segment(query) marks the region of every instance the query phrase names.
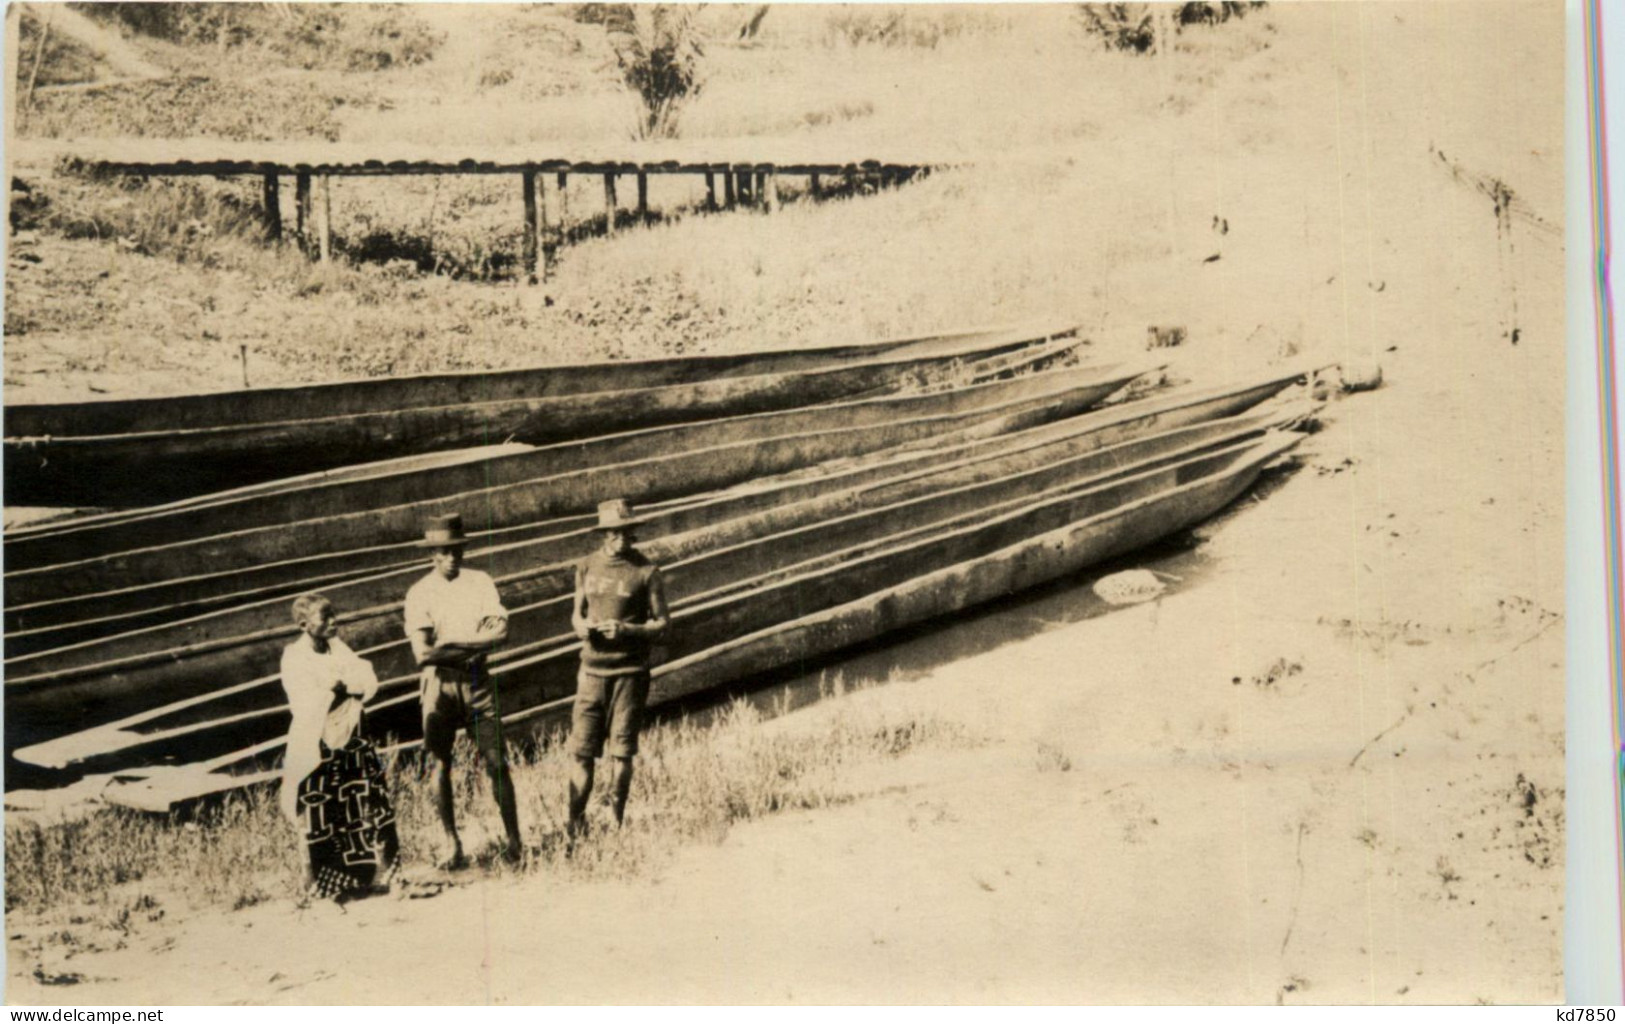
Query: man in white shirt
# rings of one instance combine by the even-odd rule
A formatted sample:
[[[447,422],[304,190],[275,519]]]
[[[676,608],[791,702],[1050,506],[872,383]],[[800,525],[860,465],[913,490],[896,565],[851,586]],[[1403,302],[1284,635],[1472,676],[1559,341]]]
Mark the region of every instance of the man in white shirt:
[[[487,574],[461,565],[466,542],[461,515],[453,514],[432,519],[419,546],[430,550],[432,570],[409,589],[405,599],[405,629],[422,676],[421,694],[425,747],[438,763],[437,808],[451,851],[439,865],[450,870],[465,866],[467,862],[456,828],[451,775],[452,748],[457,729],[462,726],[476,742],[489,775],[507,835],[506,859],[517,862],[522,850],[515,799],[507,767],[498,696],[487,673],[487,654],[507,638],[507,615],[493,581]]]

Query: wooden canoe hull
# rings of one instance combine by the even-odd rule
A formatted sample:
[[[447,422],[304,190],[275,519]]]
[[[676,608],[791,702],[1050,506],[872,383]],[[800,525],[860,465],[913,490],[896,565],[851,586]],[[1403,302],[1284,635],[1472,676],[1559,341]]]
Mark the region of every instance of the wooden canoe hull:
[[[6,611],[7,649],[12,658],[269,600],[312,589],[329,588],[366,576],[411,569],[421,561],[420,551],[406,543],[296,559],[26,604],[13,601]],[[1101,445],[1117,443],[1156,429],[1167,429],[1234,415],[1284,389],[1294,377],[1285,375],[1237,385],[1144,400],[1089,415],[1088,424],[1059,417],[1057,410],[1040,407],[941,435],[939,444],[899,454],[888,448],[853,460],[836,470],[809,477],[805,472],[789,473],[700,502],[686,513],[652,507],[653,520],[640,534],[648,539],[689,527],[703,516],[726,517],[851,486],[895,472],[891,463],[903,459],[916,470],[1002,446],[1005,433],[1025,430],[1036,441],[1081,429],[1099,432]],[[577,557],[591,518],[577,516],[473,534],[476,544],[470,551],[470,563],[500,576],[499,551],[546,561]]]
[[[663,665],[655,671],[651,689],[654,702],[670,701],[715,687],[718,680],[744,678],[815,658],[927,621],[1010,596],[1133,551],[1208,519],[1249,489],[1267,463],[1290,450],[1297,440],[1290,436],[1262,446],[1224,471],[1183,482],[1171,489],[1018,541],[1004,548],[942,568],[823,611],[745,635]]]
[[[655,387],[721,378],[807,371],[841,362],[872,360],[890,354],[907,357],[979,341],[1019,343],[1076,334],[1076,326],[1057,322],[989,327],[856,344],[708,355],[553,365],[516,369],[386,377],[200,394],[64,403],[8,404],[4,414],[5,438],[89,436],[181,430],[244,423],[261,423],[520,398],[546,397],[641,387]]]
[[[838,596],[826,605],[680,656],[655,669],[651,703],[658,704],[819,657],[1075,573],[1189,527],[1219,511],[1250,488],[1265,465],[1290,450],[1298,438],[1285,435],[1254,444],[1227,463],[1208,459],[1205,472],[1194,466],[1151,492],[1121,491],[1127,501],[1039,532],[1029,532],[1044,523],[1027,508],[971,528],[993,539],[1013,542],[978,553],[973,544],[970,557],[940,565],[920,564],[922,571],[846,600]],[[181,769],[159,769],[148,778],[133,777],[129,793],[111,800],[160,812],[196,796],[274,781],[275,775],[263,767],[276,748],[270,742]],[[554,681],[550,693],[531,680],[512,678],[505,687],[509,730],[534,730],[541,721],[562,719],[571,703],[568,681]],[[411,693],[380,701],[394,708],[407,708]],[[548,654],[547,662],[569,661],[571,651]],[[1024,520],[1026,533],[1001,528],[1016,520]],[[412,747],[410,741],[393,745],[391,750]]]
[[[1166,398],[1070,418],[1016,432],[900,456],[868,465],[842,466],[838,472],[715,496],[648,513],[650,521],[641,531],[662,560],[756,538],[865,507],[952,487],[964,479],[1000,479],[1024,470],[1073,471],[1068,459],[1114,445],[1112,458],[1139,459],[1179,440],[1171,428],[1214,420],[1279,392],[1289,378],[1276,378],[1214,393]],[[281,598],[268,598],[216,613],[32,655],[7,659],[7,698],[16,702],[44,686],[157,665],[166,674],[183,673],[186,665],[208,658],[205,673],[214,678],[228,670],[241,679],[246,666],[228,660],[247,646],[281,643],[294,633]],[[588,524],[576,522],[573,529],[532,541],[470,552],[469,561],[514,590],[507,600],[525,591],[527,578],[583,555],[594,542]],[[399,596],[423,572],[421,552],[412,551],[412,563],[401,569],[323,588],[341,610],[341,622],[353,641],[372,642],[367,623],[396,613]],[[272,646],[260,660],[272,665],[279,648]],[[1157,433],[1137,448],[1125,443]],[[1228,419],[1217,430],[1241,429]]]
[[[31,538],[22,534],[6,537],[6,602],[24,604],[326,553],[412,541],[427,516],[458,510],[478,529],[488,530],[590,511],[606,493],[648,502],[717,488],[827,460],[864,454],[1013,413],[1017,403],[1093,405],[1144,371],[1138,368],[1119,372],[1085,369],[1058,370],[952,391],[706,421],[549,446],[493,460],[201,506]]]
[[[552,395],[524,395],[440,405],[259,422],[234,419],[214,426],[103,435],[6,437],[5,501],[7,505],[146,504],[399,454],[434,452],[513,439],[541,445],[627,430],[800,407],[867,392],[953,362],[993,354],[1024,344],[1005,335],[938,347],[934,352],[793,371],[702,379],[652,386],[616,379],[606,390]]]
[[[999,537],[1040,524],[1148,493],[1181,477],[1234,461],[1246,446],[1236,442],[1268,427],[1271,417],[1261,415],[1177,430],[1109,448],[1071,454],[1033,450],[936,475],[935,484],[904,480],[871,488],[867,510],[856,497],[810,510],[820,514],[766,524],[752,541],[727,546],[727,537],[677,538],[655,555],[665,564],[671,593],[692,595],[674,605],[679,639],[670,648],[676,657],[884,581],[991,541],[975,531],[976,523],[1018,509],[1027,515],[1005,524]],[[276,738],[285,730],[287,717],[273,676],[225,692],[19,752],[22,761],[61,767],[73,761],[85,770],[121,770],[144,758],[181,756],[194,761]],[[493,661],[496,677],[526,682],[506,690],[509,706],[525,708],[536,694],[571,683],[576,646],[569,634],[569,571],[562,567],[531,578],[542,586],[520,595],[511,592],[510,636],[527,638]],[[410,730],[415,671],[401,639],[370,647],[351,627],[345,633],[386,679],[374,716],[382,729]],[[392,611],[376,624],[399,638],[398,614]],[[958,538],[955,546],[943,547],[931,540],[948,530]],[[278,657],[286,636],[264,645],[266,657]],[[881,559],[880,553],[895,548],[905,554]],[[1205,456],[1198,453],[1217,444],[1224,451]],[[1131,478],[1131,484],[1107,486],[1117,478]],[[220,677],[202,674],[200,686]]]

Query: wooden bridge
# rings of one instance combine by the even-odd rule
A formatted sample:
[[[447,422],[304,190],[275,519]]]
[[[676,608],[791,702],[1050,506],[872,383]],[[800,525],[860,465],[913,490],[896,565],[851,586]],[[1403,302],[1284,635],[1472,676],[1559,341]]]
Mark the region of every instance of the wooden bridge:
[[[949,165],[950,161],[877,159],[836,161],[800,153],[778,153],[773,160],[714,151],[702,157],[694,144],[636,147],[642,150],[619,159],[536,158],[533,153],[511,152],[452,158],[422,153],[384,157],[348,146],[311,144],[290,157],[288,144],[259,146],[191,140],[137,140],[99,145],[30,143],[33,158],[49,155],[57,165],[93,174],[150,177],[188,176],[235,177],[250,175],[262,178],[266,238],[283,239],[282,180],[293,179],[295,228],[301,244],[315,257],[328,262],[332,254],[331,178],[452,175],[516,175],[523,213],[522,256],[525,275],[534,281],[541,253],[545,277],[547,256],[563,242],[568,211],[567,184],[571,174],[601,178],[606,231],[613,232],[621,205],[619,180],[632,177],[636,187],[635,211],[640,218],[649,216],[649,180],[651,175],[690,175],[703,178],[706,210],[755,207],[770,212],[779,207],[781,176],[805,178],[807,195],[818,199],[832,181],[849,190],[864,185],[887,188]],[[715,147],[740,150],[740,142]]]

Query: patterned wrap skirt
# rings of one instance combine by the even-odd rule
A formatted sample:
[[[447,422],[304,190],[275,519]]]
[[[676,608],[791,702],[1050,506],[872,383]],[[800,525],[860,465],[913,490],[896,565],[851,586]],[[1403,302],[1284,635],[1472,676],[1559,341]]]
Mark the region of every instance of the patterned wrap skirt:
[[[317,892],[323,897],[339,897],[354,890],[389,881],[398,862],[399,846],[395,816],[389,797],[382,764],[373,745],[358,735],[338,751],[321,744],[322,761],[298,786],[298,806]]]

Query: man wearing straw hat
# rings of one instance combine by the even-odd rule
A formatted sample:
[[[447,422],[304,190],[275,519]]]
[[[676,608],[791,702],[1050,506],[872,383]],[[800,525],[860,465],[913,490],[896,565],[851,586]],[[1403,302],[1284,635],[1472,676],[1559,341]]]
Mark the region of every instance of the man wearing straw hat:
[[[507,639],[508,618],[494,583],[488,574],[462,566],[466,543],[461,515],[451,514],[431,519],[419,546],[430,550],[432,570],[409,589],[404,606],[405,629],[421,673],[424,746],[438,763],[437,810],[451,850],[438,866],[448,869],[462,868],[467,862],[456,827],[451,770],[453,743],[458,727],[465,728],[478,747],[491,782],[507,836],[505,858],[516,861],[522,850],[515,799],[506,763],[499,699],[487,670],[488,653]]]
[[[598,511],[601,546],[578,565],[572,619],[574,631],[583,642],[570,745],[576,763],[569,788],[570,835],[581,835],[594,780],[595,760],[606,753],[614,761],[613,808],[617,824],[622,822],[632,777],[632,760],[637,752],[639,727],[649,691],[652,643],[665,633],[669,617],[659,569],[635,548],[635,528],[646,521],[633,516],[627,501],[618,499],[600,503]]]

